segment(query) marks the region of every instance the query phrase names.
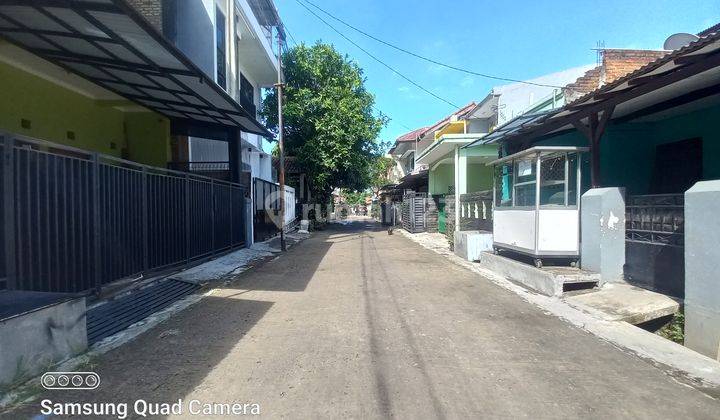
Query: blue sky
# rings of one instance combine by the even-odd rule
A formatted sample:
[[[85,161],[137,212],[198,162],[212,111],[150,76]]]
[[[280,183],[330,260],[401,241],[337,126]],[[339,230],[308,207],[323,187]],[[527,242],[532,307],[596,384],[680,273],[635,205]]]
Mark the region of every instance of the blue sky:
[[[720,0],[695,1],[691,0],[607,0],[600,2],[577,0],[530,1],[465,0],[447,1],[409,0],[310,0],[319,6],[342,19],[380,38],[446,63],[472,69],[478,72],[525,80],[571,67],[595,63],[597,54],[593,50],[600,40],[609,48],[638,48],[659,49],[668,35],[678,32],[696,33],[720,21]],[[376,97],[376,106],[392,119],[381,135],[381,140],[392,141],[401,134],[412,129],[433,123],[453,111],[451,106],[432,97],[391,72],[341,37],[300,6],[296,0],[274,0],[289,31],[297,42],[313,43],[318,40],[334,44],[340,51],[347,54],[364,69],[368,88]],[[357,43],[420,84],[453,103],[461,105],[482,99],[493,86],[507,83],[468,75],[434,65],[396,51],[367,38],[332,20],[327,20]]]

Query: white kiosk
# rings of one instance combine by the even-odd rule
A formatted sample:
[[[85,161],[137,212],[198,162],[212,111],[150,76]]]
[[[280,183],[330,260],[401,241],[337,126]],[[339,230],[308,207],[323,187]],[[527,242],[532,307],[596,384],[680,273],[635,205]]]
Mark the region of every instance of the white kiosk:
[[[495,167],[493,227],[493,246],[495,251],[510,250],[533,257],[537,267],[542,267],[543,259],[553,258],[570,259],[573,266],[577,264],[580,252],[580,210],[582,155],[588,148],[581,147],[537,146],[489,163]]]

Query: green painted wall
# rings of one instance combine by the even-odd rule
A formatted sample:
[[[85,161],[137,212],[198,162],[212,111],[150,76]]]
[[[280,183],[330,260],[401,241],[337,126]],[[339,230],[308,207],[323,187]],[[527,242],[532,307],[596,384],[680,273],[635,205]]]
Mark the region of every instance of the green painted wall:
[[[470,193],[488,190],[492,190],[492,185],[493,169],[485,164],[468,164],[467,173],[467,192]]]
[[[720,120],[720,107],[717,106],[655,122],[639,123],[628,123],[608,126],[601,143],[601,168],[602,182],[604,186],[625,186],[629,194],[645,194],[649,192],[655,156],[655,147],[661,144],[679,141],[701,136],[703,143],[703,179],[720,179],[720,133],[717,128]],[[544,138],[533,145],[562,145],[587,146],[586,138],[577,131]],[[585,164],[583,174],[585,185],[589,180],[589,165]]]
[[[448,194],[448,187],[455,185],[454,163],[444,163],[429,171],[429,191],[431,195],[438,194]],[[467,193],[492,189],[492,168],[480,163],[470,163],[467,169]]]
[[[143,163],[165,167],[169,151],[169,122],[164,117],[152,112],[125,113],[110,106],[100,104],[95,100],[19,69],[13,66],[0,62],[0,129],[27,136],[120,157],[125,149],[130,159]],[[22,128],[21,119],[30,120],[30,129]],[[68,138],[68,131],[74,132],[75,139]]]
[[[433,195],[438,194],[448,194],[448,188],[454,185],[454,164],[450,163],[438,165],[436,168],[429,171],[429,194]]]

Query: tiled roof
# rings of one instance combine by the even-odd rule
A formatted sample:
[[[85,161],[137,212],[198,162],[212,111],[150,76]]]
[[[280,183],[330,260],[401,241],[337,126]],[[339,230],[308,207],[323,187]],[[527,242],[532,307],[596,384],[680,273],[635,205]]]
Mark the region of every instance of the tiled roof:
[[[428,132],[433,132],[441,128],[448,123],[453,116],[457,116],[459,120],[460,119],[464,118],[474,110],[477,104],[473,101],[449,115],[432,126],[428,128],[421,134],[424,135]]]
[[[715,33],[719,31],[720,31],[720,23],[717,24],[712,26],[698,33],[697,36],[702,37]]]
[[[406,142],[413,141],[417,140],[417,138],[422,136],[427,129],[429,127],[422,127],[402,135],[396,139],[396,142]]]

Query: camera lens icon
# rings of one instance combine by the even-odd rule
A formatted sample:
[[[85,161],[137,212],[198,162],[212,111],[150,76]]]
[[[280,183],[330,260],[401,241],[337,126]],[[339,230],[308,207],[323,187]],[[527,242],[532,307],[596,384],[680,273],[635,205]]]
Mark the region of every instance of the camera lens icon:
[[[66,375],[59,375],[57,379],[57,384],[62,387],[66,387],[68,386],[70,381],[68,376]]]
[[[42,383],[43,387],[47,388],[54,387],[56,383],[56,379],[54,376],[50,375],[43,375],[42,379]]]
[[[91,390],[97,388],[100,382],[99,374],[92,372],[46,372],[41,378],[41,384],[45,389],[58,390]]]

